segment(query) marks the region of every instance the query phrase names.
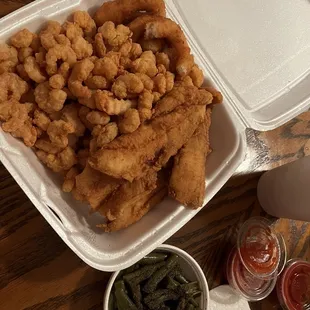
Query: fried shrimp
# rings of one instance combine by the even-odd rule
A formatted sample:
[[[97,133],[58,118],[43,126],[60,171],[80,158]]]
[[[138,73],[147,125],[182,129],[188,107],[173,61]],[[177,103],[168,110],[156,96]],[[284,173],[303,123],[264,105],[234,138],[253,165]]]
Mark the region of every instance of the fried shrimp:
[[[17,74],[5,72],[1,75],[0,76],[0,102],[2,102],[12,98],[13,99],[20,100],[23,94],[27,93],[27,92],[29,88],[28,84],[17,75]]]
[[[49,75],[53,75],[57,73],[58,68],[57,67],[57,60],[61,60],[68,63],[71,68],[76,62],[77,60],[76,52],[75,54],[74,50],[69,46],[65,46],[58,44],[56,46],[48,50],[47,54],[46,55],[46,70]]]
[[[88,77],[92,70],[93,70],[94,66],[93,62],[92,62],[87,58],[75,64],[74,66],[68,82],[68,86],[73,95],[77,97],[89,98],[91,97],[91,93],[90,89],[82,84]]]
[[[99,8],[94,17],[97,26],[101,26],[103,24],[108,21],[112,21],[116,24],[121,24],[131,20],[136,17],[138,12],[148,12],[146,13],[162,16],[166,16],[165,5],[164,0],[115,0],[117,1],[106,2]]]
[[[170,43],[175,49],[178,57],[176,68],[177,73],[181,76],[185,76],[189,73],[194,65],[194,61],[193,57],[190,53],[190,49],[187,42],[186,38],[180,26],[173,21],[167,18],[159,20],[153,21],[146,24],[145,33],[145,39],[149,39],[158,38],[167,39]]]

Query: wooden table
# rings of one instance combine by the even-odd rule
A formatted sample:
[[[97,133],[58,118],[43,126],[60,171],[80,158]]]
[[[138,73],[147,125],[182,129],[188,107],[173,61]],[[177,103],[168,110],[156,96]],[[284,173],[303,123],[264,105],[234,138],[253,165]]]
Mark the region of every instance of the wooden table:
[[[102,299],[104,290],[110,274],[98,271],[89,267],[76,256],[64,243],[52,229],[39,213],[3,166],[0,163],[0,309],[10,310],[69,309],[75,310],[102,309]],[[248,152],[246,159],[236,173],[210,203],[192,220],[167,242],[187,251],[194,256],[203,268],[211,288],[225,282],[223,268],[228,250],[234,241],[239,226],[248,218],[257,215],[267,216],[260,207],[256,197],[256,188],[259,178],[264,171],[295,160],[310,154],[310,112],[306,112],[280,128],[269,132],[262,133],[247,129]],[[306,223],[283,219],[278,219],[275,223],[278,230],[283,233],[288,249],[289,257],[299,257],[310,260],[310,223]],[[0,15],[3,16],[31,1],[27,0],[0,0]],[[281,309],[274,293],[267,300],[252,305],[253,309]]]

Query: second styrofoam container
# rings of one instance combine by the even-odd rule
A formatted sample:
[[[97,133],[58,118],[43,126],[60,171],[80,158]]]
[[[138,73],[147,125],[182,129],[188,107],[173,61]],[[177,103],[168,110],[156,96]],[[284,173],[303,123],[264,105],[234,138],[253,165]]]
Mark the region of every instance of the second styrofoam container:
[[[289,30],[291,47],[283,51],[280,58],[273,45],[267,40],[263,41],[272,28],[275,33],[284,31],[281,26],[286,23],[289,13],[299,17],[295,32],[310,33],[310,27],[306,27],[305,14],[310,11],[303,4],[290,1],[279,4],[279,0],[263,1],[235,1],[223,0],[214,2],[210,0],[179,1],[167,0],[167,14],[182,26],[187,36],[197,63],[202,67],[210,85],[212,84],[224,94],[224,104],[214,108],[210,137],[213,150],[207,161],[205,204],[212,198],[232,175],[243,159],[246,151],[244,128],[251,126],[256,129],[269,129],[279,125],[309,107],[309,67],[293,65],[307,59],[303,52],[309,44],[310,34],[294,47],[295,37],[292,29]],[[89,215],[89,208],[73,199],[70,194],[61,192],[61,179],[42,165],[31,150],[16,139],[0,130],[0,159],[8,170],[36,207],[59,235],[74,252],[89,265],[99,270],[112,271],[123,269],[133,264],[166,240],[192,218],[200,210],[189,210],[168,197],[141,220],[125,230],[108,234],[96,228],[96,224],[102,223],[103,219],[99,214]],[[17,31],[25,27],[37,32],[47,19],[53,19],[62,22],[75,10],[88,10],[91,14],[102,4],[103,0],[64,0],[60,1],[38,0],[0,20],[0,40],[5,41]],[[260,9],[274,15],[268,22],[260,13]],[[263,64],[260,56],[262,52],[269,55]],[[275,34],[271,40],[281,40]],[[254,18],[257,25],[249,26]],[[263,28],[259,23],[262,17]],[[239,15],[239,11],[248,15]]]

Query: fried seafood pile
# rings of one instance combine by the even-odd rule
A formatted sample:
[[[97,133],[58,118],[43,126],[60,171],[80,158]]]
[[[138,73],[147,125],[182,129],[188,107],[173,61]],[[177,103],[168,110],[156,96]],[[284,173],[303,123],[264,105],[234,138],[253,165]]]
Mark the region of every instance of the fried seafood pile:
[[[36,34],[24,29],[15,34],[8,43],[0,45],[0,122],[3,130],[22,140],[26,146],[32,147],[39,160],[52,170],[64,176],[63,191],[71,193],[76,200],[88,202],[93,212],[100,212],[108,222],[101,225],[106,231],[118,231],[136,222],[168,194],[185,205],[194,208],[202,207],[205,190],[205,176],[206,156],[210,152],[209,139],[209,129],[211,122],[211,106],[222,101],[221,94],[212,88],[202,88],[204,77],[202,72],[196,64],[181,28],[173,21],[165,17],[165,6],[162,0],[118,0],[104,3],[93,18],[86,12],[77,11],[62,25],[56,21],[49,21],[41,31]]]

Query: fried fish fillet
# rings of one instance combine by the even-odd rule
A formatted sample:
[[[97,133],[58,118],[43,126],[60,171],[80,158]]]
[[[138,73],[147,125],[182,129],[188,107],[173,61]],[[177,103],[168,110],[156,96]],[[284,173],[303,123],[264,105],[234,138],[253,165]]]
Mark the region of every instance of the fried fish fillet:
[[[194,134],[174,158],[174,164],[169,184],[169,195],[186,206],[196,209],[202,206],[205,194],[205,179],[206,157],[211,151],[209,140],[209,130],[211,123],[211,109],[209,108],[206,113],[206,117],[204,122],[200,124]]]
[[[170,92],[162,99],[156,104],[154,111],[153,118],[163,114],[168,113],[174,110],[177,106],[186,105],[207,105],[212,103],[213,97],[212,93],[205,89],[199,89],[195,86],[187,86],[180,82],[179,84],[173,88],[171,92]]]
[[[73,191],[73,196],[78,200],[87,201],[90,205],[93,212],[97,210],[101,203],[118,188],[121,184],[120,180],[118,180],[93,169],[87,164],[85,168],[82,173],[76,176],[75,180],[76,186]]]
[[[120,186],[116,192],[102,205],[98,211],[101,214],[107,218],[107,224],[99,225],[101,227],[107,232],[117,231],[125,228],[141,219],[150,209],[161,201],[167,195],[167,185],[165,181],[164,174],[161,172],[158,173],[151,169],[144,177],[131,183],[127,182]]]
[[[187,142],[204,118],[205,112],[205,105],[192,105],[190,106],[179,106],[169,113],[158,117],[154,119],[148,124],[140,126],[135,132],[117,138],[113,141],[99,150],[91,154],[89,161],[91,167],[115,178],[125,179],[131,182],[144,176],[150,169],[159,170],[167,163],[171,156],[176,155],[179,149]]]

